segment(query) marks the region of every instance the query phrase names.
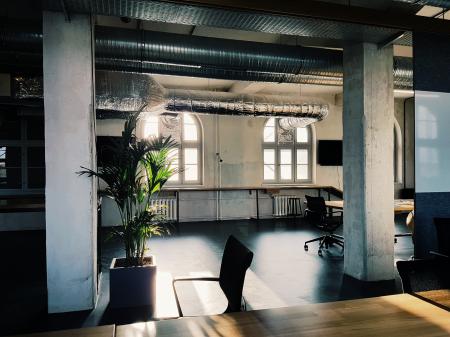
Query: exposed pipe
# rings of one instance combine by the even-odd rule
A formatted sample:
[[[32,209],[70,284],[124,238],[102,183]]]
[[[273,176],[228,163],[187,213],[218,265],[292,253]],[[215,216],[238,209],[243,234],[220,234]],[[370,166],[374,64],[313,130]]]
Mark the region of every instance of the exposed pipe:
[[[238,80],[333,85],[342,86],[342,51],[312,48],[199,37],[176,34],[142,31],[139,35],[136,31],[105,27],[97,27],[96,36],[96,69],[129,72],[153,73],[175,75]],[[24,53],[42,53],[42,35],[37,27],[22,27],[16,34],[12,27],[6,26],[1,29],[0,38],[1,50],[9,50]],[[412,87],[412,60],[408,58],[394,57],[394,83],[396,89],[407,89]]]
[[[166,89],[157,83],[151,76],[142,74],[130,74],[126,73],[98,71],[96,75],[96,93],[97,109],[112,111],[135,111],[146,105],[145,111],[160,113],[165,111],[174,112],[189,112],[209,114],[238,115],[267,116],[300,117],[309,123],[322,120],[328,115],[328,105],[321,100],[309,98],[298,98],[289,96],[267,95],[253,95],[196,90]],[[122,119],[123,114],[117,116]]]
[[[450,0],[393,0],[397,2],[407,3],[413,5],[423,5],[421,6],[427,5],[437,7],[450,9]]]
[[[138,35],[135,30],[125,29],[112,29],[108,27],[96,27],[96,56],[100,58],[133,61],[148,61],[157,60],[161,65],[182,64],[187,68],[192,67],[207,67],[223,69],[233,69],[246,71],[279,73],[288,74],[299,74],[327,76],[337,76],[341,75],[342,53],[335,50],[316,48],[232,40],[147,31],[142,31]]]

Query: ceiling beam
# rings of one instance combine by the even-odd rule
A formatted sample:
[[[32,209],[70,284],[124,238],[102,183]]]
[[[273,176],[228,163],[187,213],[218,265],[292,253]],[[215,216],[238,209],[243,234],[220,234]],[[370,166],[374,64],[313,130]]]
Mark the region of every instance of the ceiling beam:
[[[391,28],[403,31],[416,31],[432,33],[437,33],[450,35],[450,25],[446,22],[432,18],[390,11],[385,11],[367,8],[350,6],[318,1],[307,0],[297,1],[278,1],[276,6],[274,6],[273,0],[248,0],[244,1],[240,0],[167,0],[167,2],[189,5],[195,5],[216,8],[264,12],[274,14],[298,17],[305,17],[358,24]]]

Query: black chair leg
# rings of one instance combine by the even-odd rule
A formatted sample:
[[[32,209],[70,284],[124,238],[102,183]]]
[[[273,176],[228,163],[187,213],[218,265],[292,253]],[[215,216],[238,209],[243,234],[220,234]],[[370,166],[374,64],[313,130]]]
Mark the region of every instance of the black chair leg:
[[[307,251],[308,251],[308,244],[314,242],[321,241],[323,240],[325,236],[323,236],[310,240],[306,241],[304,244],[304,250]]]

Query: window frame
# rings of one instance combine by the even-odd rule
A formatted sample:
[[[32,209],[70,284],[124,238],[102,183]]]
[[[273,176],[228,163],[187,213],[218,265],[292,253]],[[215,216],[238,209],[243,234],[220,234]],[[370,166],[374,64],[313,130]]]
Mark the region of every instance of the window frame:
[[[27,116],[36,116],[44,118],[43,113],[37,112],[24,113],[20,111],[15,111],[20,118],[20,132],[21,134],[20,139],[0,139],[0,147],[19,147],[21,150],[21,159],[20,163],[21,177],[21,188],[6,188],[4,189],[0,188],[0,195],[18,195],[37,194],[41,194],[45,192],[45,183],[43,188],[30,188],[28,182],[29,182],[28,169],[28,148],[39,147],[44,148],[44,155],[45,153],[45,139],[36,140],[34,139],[28,139],[28,123]],[[46,168],[44,164],[44,173]]]
[[[184,119],[186,113],[178,113],[179,123],[178,129],[179,136],[179,140],[177,140],[178,146],[175,148],[178,152],[178,168],[180,168],[180,172],[178,174],[178,180],[167,181],[165,186],[170,187],[189,187],[202,185],[203,179],[203,129],[199,119],[195,114],[188,114],[193,120],[197,130],[197,140],[184,140],[184,134],[185,130]],[[185,156],[184,151],[191,148],[197,150],[197,163],[198,175],[197,180],[190,180],[186,181],[185,172]],[[161,124],[161,116],[158,116],[158,135],[164,136]],[[145,124],[142,129],[145,130]],[[143,120],[144,124],[146,120]]]
[[[313,181],[313,171],[314,167],[313,160],[313,131],[311,126],[309,125],[305,127],[308,131],[307,142],[297,142],[297,128],[294,132],[294,141],[290,144],[278,144],[279,128],[279,121],[280,117],[270,117],[265,121],[262,136],[262,169],[263,167],[262,178],[263,184],[311,184]],[[264,179],[264,149],[275,149],[275,179]],[[304,149],[308,150],[308,179],[297,179],[297,150]],[[281,164],[280,160],[281,154],[281,150],[289,149],[291,152],[291,179],[281,179]],[[266,142],[264,138],[264,134],[267,123],[273,118],[275,121],[275,125],[274,132],[275,138],[274,142]]]

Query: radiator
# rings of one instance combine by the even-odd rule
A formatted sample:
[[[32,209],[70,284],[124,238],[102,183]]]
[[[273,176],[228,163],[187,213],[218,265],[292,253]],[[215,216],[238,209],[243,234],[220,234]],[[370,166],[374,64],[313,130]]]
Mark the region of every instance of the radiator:
[[[273,197],[273,216],[277,217],[282,216],[301,215],[302,213],[301,202],[301,198],[297,196],[293,195],[277,195]]]
[[[149,202],[151,207],[156,207],[159,213],[165,216],[166,220],[171,221],[176,221],[177,219],[177,202],[176,198],[156,198],[158,199],[153,199]]]

